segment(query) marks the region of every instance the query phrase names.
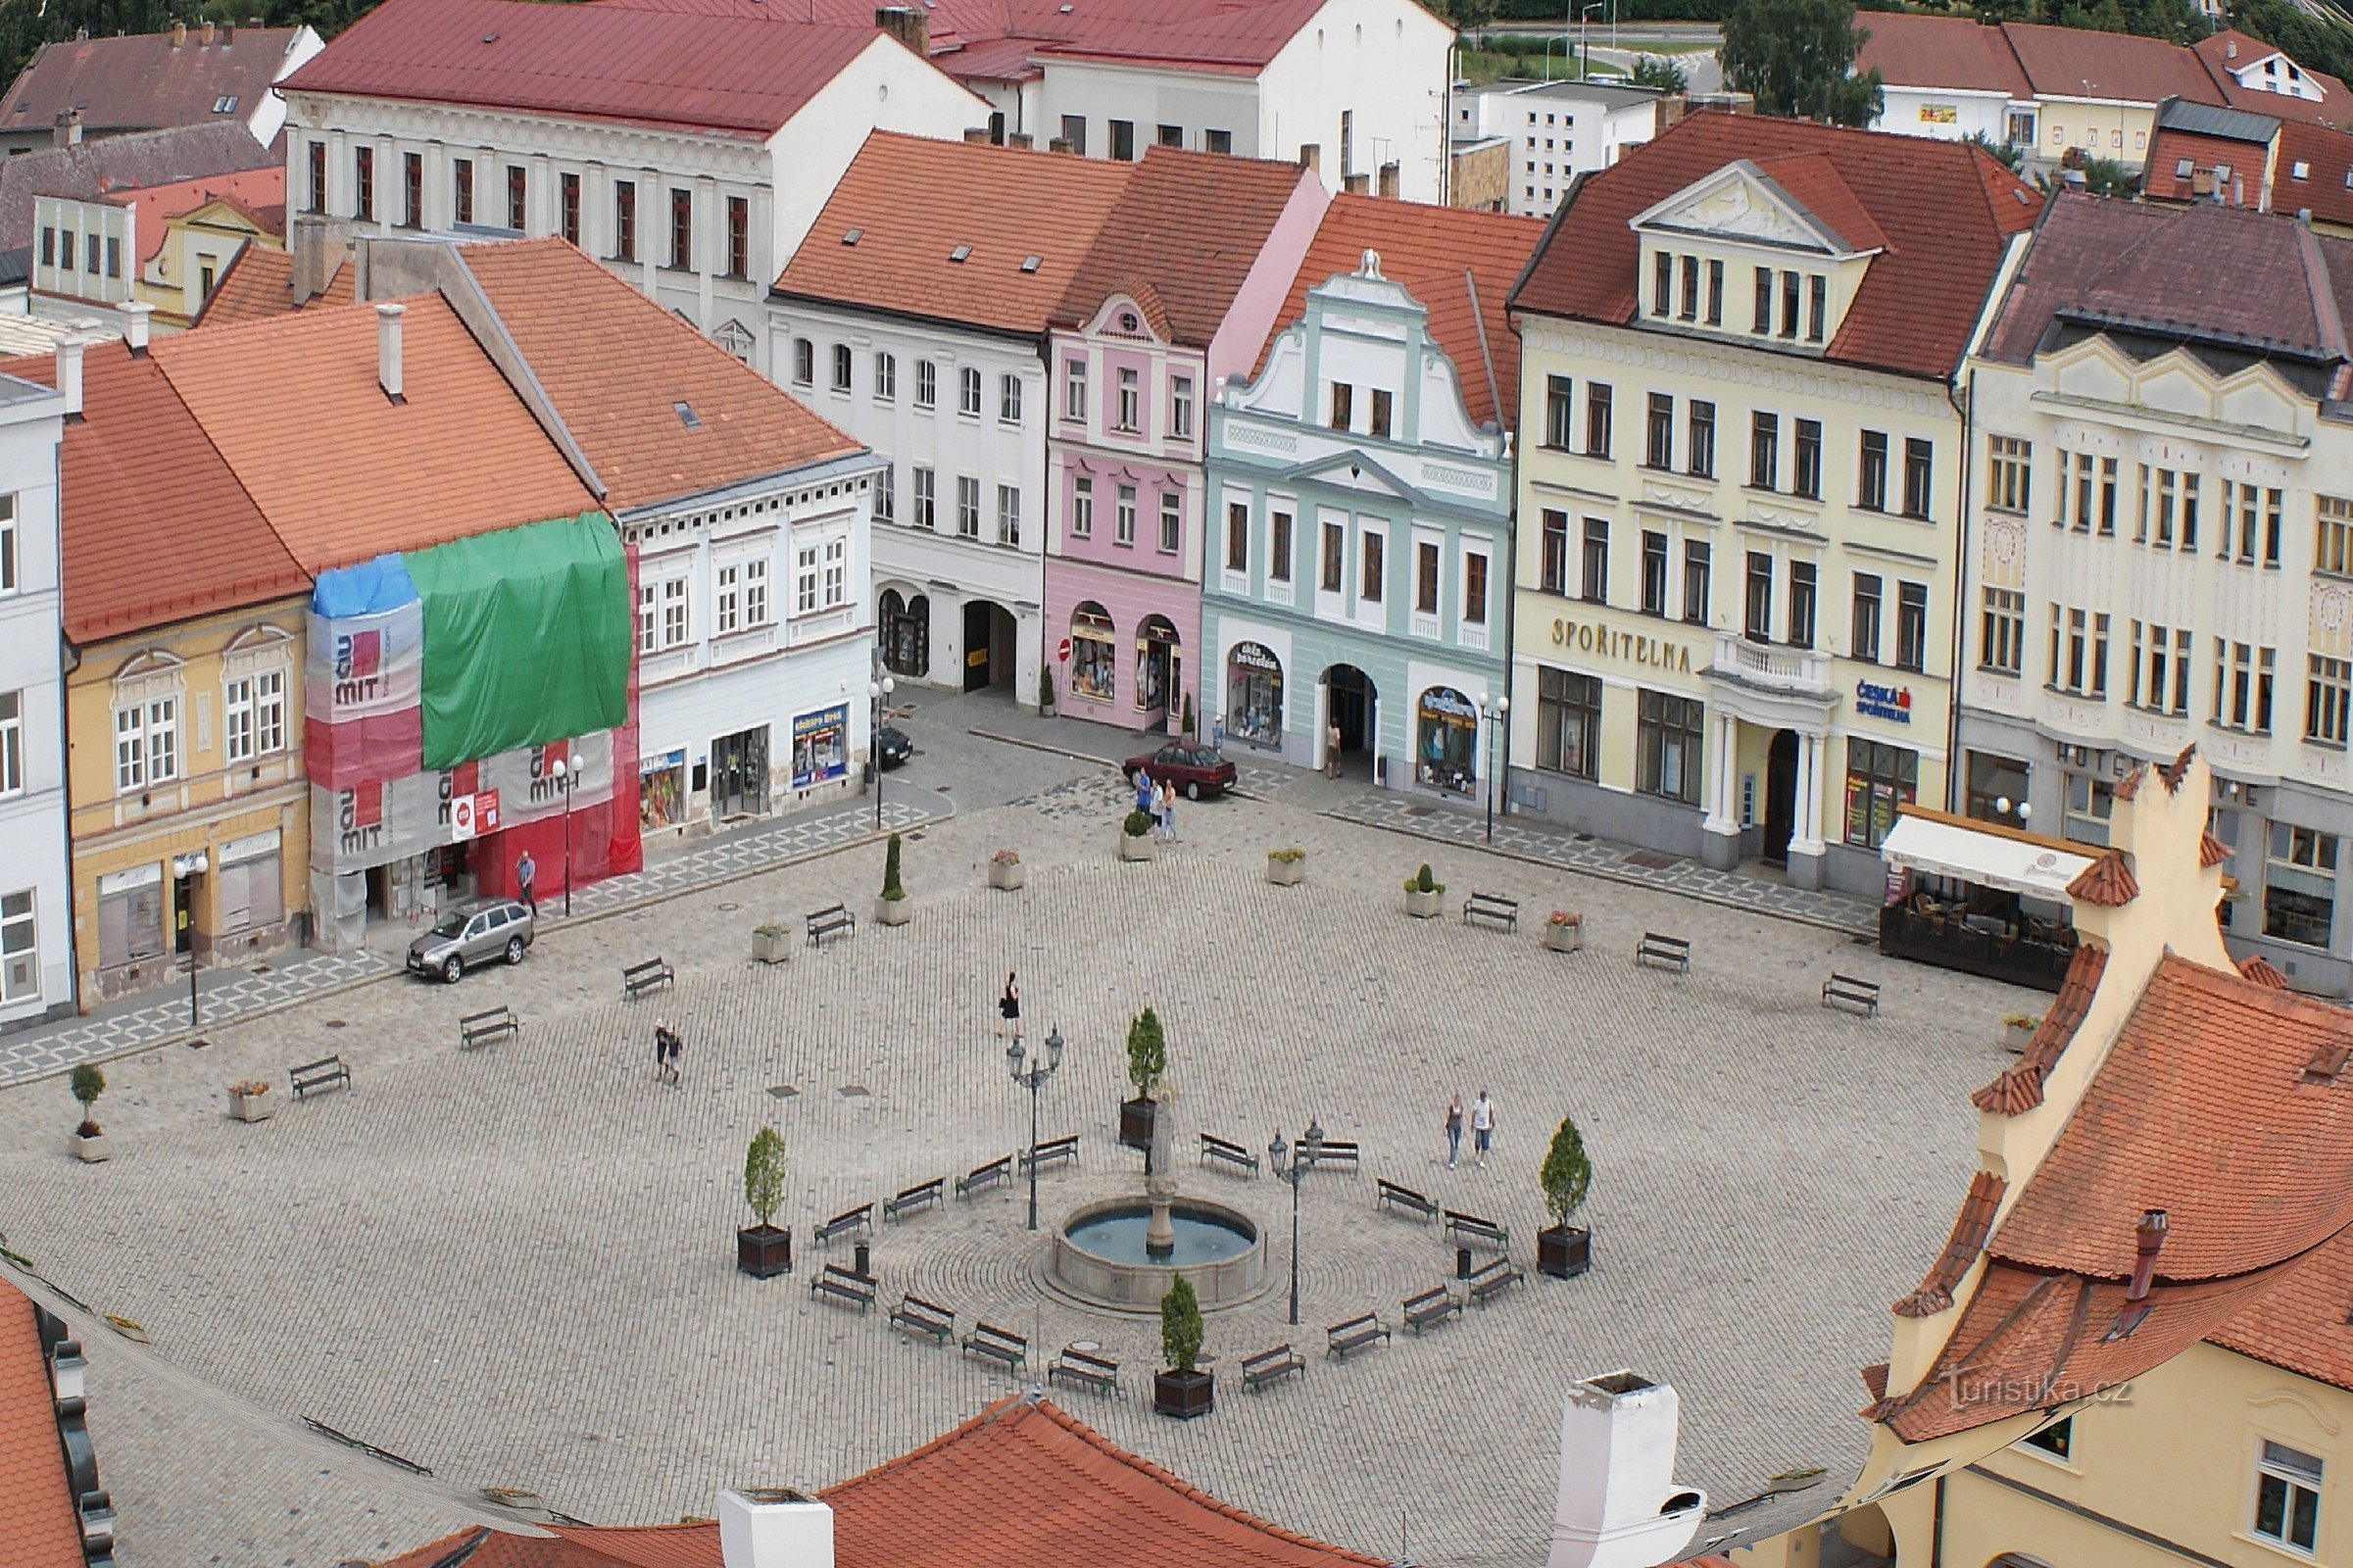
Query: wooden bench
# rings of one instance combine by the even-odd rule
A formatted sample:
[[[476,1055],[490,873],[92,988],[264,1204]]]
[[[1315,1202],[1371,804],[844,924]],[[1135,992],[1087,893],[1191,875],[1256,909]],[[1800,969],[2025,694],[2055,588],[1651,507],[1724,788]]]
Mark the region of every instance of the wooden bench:
[[[954,1310],[909,1294],[903,1295],[898,1304],[890,1308],[889,1319],[894,1328],[912,1337],[917,1334],[928,1336],[935,1344],[945,1345],[954,1334]]]
[[[924,1209],[937,1207],[942,1201],[946,1178],[935,1178],[903,1190],[882,1204],[885,1222],[899,1221]]]
[[[1017,1376],[1026,1369],[1027,1344],[1026,1338],[981,1321],[971,1333],[963,1337],[960,1347],[966,1355],[998,1362]]]
[[[1117,1391],[1118,1361],[1066,1346],[1049,1364],[1049,1384],[1059,1381],[1100,1394],[1111,1394]]]
[[[1505,1225],[1462,1211],[1446,1209],[1443,1211],[1446,1234],[1450,1241],[1458,1245],[1483,1248],[1503,1252],[1508,1248],[1508,1230]]]
[[[1384,1179],[1377,1179],[1378,1194],[1376,1205],[1408,1213],[1420,1220],[1434,1220],[1440,1217],[1441,1207],[1437,1202],[1416,1191]]]
[[[1461,1302],[1443,1285],[1402,1300],[1401,1307],[1404,1324],[1418,1337],[1426,1328],[1442,1321],[1449,1315],[1460,1316]]]
[[[956,1196],[959,1199],[968,1199],[997,1184],[1007,1182],[1011,1179],[1012,1156],[1006,1155],[976,1167],[964,1176],[956,1178],[955,1185]]]
[[[1689,940],[1645,931],[1637,948],[1634,960],[1640,965],[1645,963],[1674,968],[1681,972],[1689,973],[1691,946]]]
[[[510,1005],[503,1005],[460,1018],[462,1049],[472,1049],[519,1038],[519,1021]]]
[[[1241,1365],[1246,1390],[1254,1393],[1289,1376],[1303,1374],[1307,1362],[1287,1343],[1243,1358]]]
[[[1253,1177],[1258,1173],[1259,1165],[1258,1157],[1241,1145],[1202,1131],[1200,1135],[1201,1143],[1201,1160],[1204,1164],[1212,1160],[1218,1160],[1246,1170]]]
[[[838,1214],[814,1228],[813,1239],[819,1246],[828,1246],[837,1237],[855,1232],[871,1235],[872,1203],[868,1202]]]
[[[1519,914],[1518,901],[1497,894],[1474,891],[1462,906],[1462,920],[1466,926],[1476,920],[1483,920],[1515,933]]]
[[[1329,1139],[1325,1139],[1316,1151],[1312,1159],[1308,1161],[1311,1168],[1327,1165],[1347,1165],[1352,1173],[1360,1170],[1360,1146],[1357,1142]]]
[[[622,974],[625,1000],[634,1001],[649,991],[674,985],[674,972],[671,965],[659,955],[652,958],[623,967]]]
[[[288,1073],[291,1094],[298,1102],[310,1093],[351,1087],[352,1080],[349,1070],[338,1054],[319,1060],[290,1067]]]
[[[1374,1314],[1368,1313],[1331,1326],[1327,1330],[1327,1354],[1336,1359],[1344,1359],[1351,1352],[1392,1341],[1392,1330]]]
[[[811,1294],[854,1305],[862,1312],[875,1303],[876,1281],[837,1264],[827,1263],[811,1282]]]
[[[1525,1273],[1505,1258],[1498,1258],[1470,1274],[1464,1282],[1466,1297],[1484,1308],[1489,1298],[1525,1279]]]
[[[1059,1163],[1078,1163],[1080,1135],[1071,1134],[1045,1141],[1037,1145],[1034,1153],[1035,1164],[1040,1169]],[[1029,1150],[1021,1150],[1016,1156],[1017,1171],[1021,1174],[1029,1174],[1032,1168],[1033,1152]]]
[[[1881,986],[1877,983],[1834,972],[1822,987],[1821,996],[1822,1005],[1845,1004],[1860,1008],[1867,1015],[1875,1015],[1879,1004]]]
[[[810,912],[806,917],[808,945],[821,949],[827,937],[856,933],[856,918],[839,903]]]

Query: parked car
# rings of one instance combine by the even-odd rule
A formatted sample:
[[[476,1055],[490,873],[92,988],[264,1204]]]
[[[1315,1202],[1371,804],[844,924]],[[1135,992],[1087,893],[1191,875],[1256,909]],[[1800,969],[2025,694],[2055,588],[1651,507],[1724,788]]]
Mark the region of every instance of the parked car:
[[[431,931],[411,943],[405,967],[417,974],[437,977],[454,984],[461,979],[466,969],[502,956],[509,964],[518,964],[535,936],[533,915],[521,903],[512,900],[492,900],[464,906],[446,915]]]
[[[1140,768],[1154,781],[1180,789],[1189,800],[1225,794],[1236,783],[1237,769],[1216,748],[1173,742],[1149,755],[1130,758],[1123,765],[1123,775],[1132,780]]]
[[[884,724],[874,731],[874,749],[881,767],[886,770],[897,767],[909,760],[913,750],[910,736],[894,724]]]

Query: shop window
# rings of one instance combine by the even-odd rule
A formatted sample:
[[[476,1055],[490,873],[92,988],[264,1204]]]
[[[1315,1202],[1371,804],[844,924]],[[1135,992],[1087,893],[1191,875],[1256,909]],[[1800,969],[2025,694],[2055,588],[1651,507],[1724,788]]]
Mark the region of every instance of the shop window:
[[[1277,747],[1282,743],[1284,675],[1281,664],[1273,652],[1258,643],[1238,642],[1228,656],[1224,724],[1227,737],[1256,746]]]
[[[2324,1469],[2324,1460],[2266,1439],[2262,1444],[2257,1471],[2252,1528],[2256,1536],[2305,1553],[2315,1552],[2318,1533],[2317,1521]]]
[[[1544,665],[1539,667],[1537,745],[1536,767],[1586,780],[1595,779],[1603,684],[1597,676]]]
[[[881,594],[878,612],[885,667],[897,675],[922,677],[929,672],[929,608],[927,596],[905,597],[895,588]]]
[[[1704,705],[1699,701],[1644,689],[1638,692],[1638,788],[1642,792],[1696,806],[1700,801],[1703,747]]]
[[[1080,697],[1108,703],[1114,697],[1116,657],[1111,620],[1106,610],[1097,602],[1083,602],[1074,609],[1069,632],[1072,648],[1069,688]]]
[[[1136,648],[1135,707],[1142,711],[1165,710],[1173,706],[1179,687],[1180,646],[1177,632],[1172,622],[1160,614],[1147,615],[1139,626]]]
[[[222,935],[271,928],[283,919],[283,875],[278,834],[273,830],[247,841],[235,841],[223,846],[215,878],[218,929]]]
[[[12,1004],[38,997],[40,988],[36,911],[33,891],[25,890],[0,896],[0,1001]]]
[[[1846,844],[1877,850],[1894,824],[1898,807],[1917,799],[1917,755],[1913,751],[1850,736],[1846,745],[1847,759],[1844,830]]]
[[[1447,687],[1436,687],[1423,691],[1416,708],[1416,781],[1425,786],[1464,795],[1473,793],[1476,785],[1479,714],[1476,708],[1464,694]]]
[[[2319,948],[2330,946],[2335,879],[2339,846],[2338,836],[2276,821],[2271,824],[2266,871],[2264,935],[2277,939]]]
[[[164,890],[161,862],[152,862],[132,870],[99,877],[97,884],[99,955],[100,966],[113,967],[160,956],[165,950]]]
[[[1985,753],[1972,752],[1968,755],[1964,810],[1970,818],[2023,829],[2027,822],[2028,768],[2025,762]]]

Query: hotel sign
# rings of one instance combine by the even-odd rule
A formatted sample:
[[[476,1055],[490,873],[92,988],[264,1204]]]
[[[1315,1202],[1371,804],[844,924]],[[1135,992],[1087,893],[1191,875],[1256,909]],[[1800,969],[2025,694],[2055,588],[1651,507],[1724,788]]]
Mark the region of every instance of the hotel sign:
[[[1556,647],[1617,660],[1670,672],[1688,674],[1692,670],[1688,644],[1662,637],[1618,630],[1601,623],[1557,618],[1552,621],[1551,640]]]

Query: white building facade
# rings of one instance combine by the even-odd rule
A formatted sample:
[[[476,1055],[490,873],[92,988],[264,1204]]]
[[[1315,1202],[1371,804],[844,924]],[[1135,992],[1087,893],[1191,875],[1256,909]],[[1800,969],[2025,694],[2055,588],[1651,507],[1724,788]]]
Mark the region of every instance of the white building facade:
[[[75,1005],[65,754],[58,514],[58,467],[65,400],[48,387],[0,375],[0,1031],[71,1013]]]
[[[1614,166],[1627,150],[1651,140],[1658,130],[1659,92],[1602,82],[1504,80],[1481,87],[1456,84],[1452,104],[1452,133],[1459,142],[1500,135],[1510,142],[1511,156],[1506,210],[1516,216],[1548,218],[1576,176]]]

